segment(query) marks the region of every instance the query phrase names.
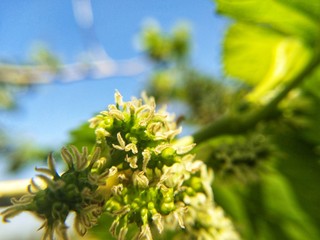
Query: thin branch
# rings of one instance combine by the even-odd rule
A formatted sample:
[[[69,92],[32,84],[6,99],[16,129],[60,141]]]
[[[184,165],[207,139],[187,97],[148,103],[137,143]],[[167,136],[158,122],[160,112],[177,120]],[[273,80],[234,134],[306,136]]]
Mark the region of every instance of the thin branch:
[[[18,85],[41,84],[46,84],[51,83],[57,80],[64,83],[84,80],[88,78],[97,79],[119,76],[132,76],[140,74],[148,70],[148,65],[142,58],[134,58],[132,59],[116,61],[108,59],[100,60],[89,62],[79,62],[63,65],[56,70],[49,66],[41,65],[22,65],[0,64],[0,82]]]
[[[23,179],[19,180],[15,180],[1,181],[0,184],[0,207],[3,207],[11,205],[10,199],[13,197],[20,197],[28,192],[28,186],[30,183],[30,179]]]
[[[3,197],[15,196],[27,193],[28,186],[30,183],[30,179],[20,179],[18,180],[13,180],[1,181],[0,184],[0,198]]]
[[[317,54],[311,63],[284,87],[268,104],[258,109],[249,110],[249,111],[242,114],[227,115],[223,117],[203,128],[197,132],[193,134],[194,142],[199,143],[203,142],[211,138],[222,135],[235,134],[245,133],[256,126],[260,121],[265,120],[272,116],[275,112],[278,105],[287,95],[292,89],[296,87],[303,82],[306,78],[308,76],[318,67],[320,63],[320,58]]]

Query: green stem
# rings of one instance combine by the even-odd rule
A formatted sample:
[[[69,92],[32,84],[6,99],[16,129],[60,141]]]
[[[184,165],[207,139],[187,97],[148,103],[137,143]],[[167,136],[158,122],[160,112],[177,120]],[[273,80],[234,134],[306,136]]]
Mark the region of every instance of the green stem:
[[[261,120],[266,120],[273,115],[276,111],[278,105],[287,95],[292,89],[296,87],[303,82],[303,80],[313,72],[320,63],[320,58],[318,54],[310,64],[285,86],[268,104],[258,109],[249,110],[241,114],[227,115],[223,117],[203,128],[197,132],[193,134],[194,142],[199,143],[203,142],[211,138],[222,135],[234,134],[238,134],[246,132],[255,127]]]

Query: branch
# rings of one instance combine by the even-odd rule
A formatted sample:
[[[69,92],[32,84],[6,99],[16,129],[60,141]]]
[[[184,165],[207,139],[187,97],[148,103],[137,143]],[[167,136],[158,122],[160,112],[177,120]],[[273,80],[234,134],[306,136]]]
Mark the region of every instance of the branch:
[[[319,55],[316,55],[307,67],[297,75],[280,91],[278,93],[269,103],[261,108],[250,110],[242,114],[233,114],[227,115],[223,117],[203,128],[197,132],[193,134],[194,142],[199,143],[203,142],[207,140],[216,136],[222,135],[233,134],[238,134],[246,132],[255,127],[260,121],[265,120],[273,115],[278,105],[287,95],[292,89],[296,87],[303,82],[303,80],[313,72],[320,63],[320,59]]]
[[[27,193],[27,189],[29,184],[30,184],[30,179],[22,179],[20,180],[15,180],[1,181],[0,184],[0,207],[3,207],[11,205],[10,199],[13,197],[19,197]]]
[[[50,83],[57,79],[61,82],[70,82],[83,80],[87,78],[99,79],[108,77],[123,76],[131,76],[140,74],[144,72],[149,68],[147,64],[142,58],[134,58],[132,59],[116,61],[109,59],[98,60],[86,63],[87,62],[79,62],[63,65],[54,70],[51,66],[41,65],[24,65],[0,64],[0,82],[19,85],[40,84],[45,84]]]

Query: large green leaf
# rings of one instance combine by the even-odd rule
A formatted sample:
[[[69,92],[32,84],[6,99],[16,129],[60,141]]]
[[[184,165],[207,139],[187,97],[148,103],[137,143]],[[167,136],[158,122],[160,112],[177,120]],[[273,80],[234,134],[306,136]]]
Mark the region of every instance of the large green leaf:
[[[269,29],[262,28],[252,25],[241,23],[235,23],[228,30],[225,37],[224,42],[223,62],[226,73],[229,75],[240,79],[251,85],[255,85],[261,79],[265,76],[272,65],[272,60],[274,57],[274,50],[284,37],[280,34],[276,33]]]
[[[235,23],[229,28],[225,37],[224,44],[223,60],[225,73],[230,76],[238,79],[248,84],[256,87],[252,93],[247,97],[251,100],[255,101],[264,97],[266,93],[270,93],[270,90],[274,90],[279,84],[290,80],[301,71],[309,62],[312,56],[311,50],[298,40],[284,35],[267,28],[263,28],[259,26],[242,23]]]
[[[268,240],[272,239],[293,240],[300,240],[319,239],[320,235],[313,220],[305,211],[304,207],[298,200],[292,187],[287,179],[281,173],[275,172],[263,175],[260,182],[241,186],[241,184],[229,185],[218,184],[213,186],[216,202],[222,205],[225,210],[232,218],[243,239],[250,240]]]
[[[255,87],[253,91],[248,96],[248,100],[253,101],[263,101],[274,95],[274,93],[283,87],[282,84],[286,84],[307,67],[317,50],[313,48],[319,44],[320,28],[319,23],[315,17],[309,16],[309,12],[313,13],[313,7],[318,10],[319,6],[319,0],[313,0],[309,3],[302,4],[302,0],[295,0],[291,2],[287,0],[266,0],[262,1],[256,0],[217,0],[217,11],[233,18],[238,21],[230,26],[226,34],[224,41],[223,61],[225,73],[229,76],[235,78]]]
[[[255,23],[269,27],[289,35],[299,36],[304,39],[316,39],[319,33],[319,27],[318,22],[315,21],[302,11],[299,11],[287,4],[280,3],[280,1],[272,0],[217,0],[217,12],[228,15],[237,20]],[[309,5],[308,4],[305,0],[305,5]]]
[[[275,224],[279,225],[282,231],[284,232],[288,239],[294,240],[313,239],[319,239],[320,235],[315,226],[307,214],[302,209],[297,201],[288,181],[282,176],[279,174],[276,173],[272,174],[264,175],[262,187],[263,201],[265,206],[266,216],[268,220]]]
[[[274,140],[281,152],[278,163],[278,167],[282,174],[289,180],[297,198],[301,205],[308,215],[312,217],[317,225],[318,229],[320,229],[320,210],[319,206],[320,200],[320,192],[318,184],[320,181],[320,168],[319,155],[316,150],[316,147],[319,143],[319,127],[315,127],[317,122],[319,126],[320,115],[318,114],[313,116],[314,119],[310,119],[313,128],[309,128],[309,125],[307,131],[303,128],[298,129],[287,126],[284,122],[280,127],[278,123],[275,129],[275,135]],[[317,103],[319,107],[319,100]]]

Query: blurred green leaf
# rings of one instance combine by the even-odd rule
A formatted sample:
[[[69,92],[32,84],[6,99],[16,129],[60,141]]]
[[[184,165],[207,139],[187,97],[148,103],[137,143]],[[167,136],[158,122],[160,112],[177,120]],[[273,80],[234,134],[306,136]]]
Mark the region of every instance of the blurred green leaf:
[[[281,230],[285,233],[288,239],[296,240],[311,239],[319,239],[320,237],[319,233],[316,227],[308,216],[301,207],[296,199],[295,195],[289,183],[281,174],[273,173],[264,176],[263,180],[262,189],[262,199],[266,212],[266,214],[271,222],[275,223],[280,226]]]
[[[267,0],[262,1],[258,0],[217,0],[217,12],[231,17],[237,20],[254,23],[264,26],[289,35],[298,36],[304,39],[315,40],[319,35],[319,24],[306,14],[291,7],[288,3],[289,1],[284,2],[284,1]],[[314,1],[314,6],[319,6]],[[296,0],[294,4],[298,4]],[[309,2],[307,4],[304,0],[306,6]],[[311,4],[310,8],[312,8]]]
[[[12,94],[12,93],[5,84],[0,84],[0,110],[8,110],[13,108],[15,104]]]
[[[290,38],[266,28],[262,28],[258,26],[241,23],[236,23],[229,28],[224,41],[224,52],[223,61],[226,73],[231,76],[243,81],[250,85],[257,85],[248,96],[248,100],[255,102],[267,97],[272,94],[272,90],[276,91],[278,86],[292,79],[304,69],[310,61],[312,56],[310,49],[297,40]]]
[[[89,127],[89,123],[84,123],[77,128],[71,131],[70,134],[70,141],[69,139],[68,145],[73,145],[77,147],[78,148],[82,148],[80,147],[87,146],[90,150],[95,145],[96,141],[96,137],[93,129]]]
[[[234,221],[243,239],[250,240],[268,240],[272,239],[293,240],[302,240],[319,239],[320,235],[317,226],[305,211],[304,206],[300,203],[300,199],[295,194],[294,189],[287,179],[279,172],[274,171],[263,174],[261,181],[245,185],[240,183],[227,184],[219,183],[214,183],[213,190],[214,190],[216,202],[221,205]]]
[[[276,47],[283,39],[283,35],[275,32],[269,29],[243,23],[235,23],[227,31],[224,41],[223,62],[226,73],[231,76],[235,77],[246,82],[247,84],[254,85],[264,77],[272,66],[272,61],[274,57]]]
[[[314,72],[309,76],[307,81],[304,82],[304,86],[303,86],[306,90],[310,92],[319,99],[320,99],[320,90],[319,92],[320,86],[320,66],[318,66]]]
[[[278,158],[278,168],[285,177],[289,180],[298,200],[301,204],[301,206],[313,219],[319,230],[320,228],[320,210],[319,206],[320,198],[320,193],[318,184],[320,181],[320,156],[316,149],[316,148],[319,143],[319,129],[312,128],[308,129],[309,133],[306,137],[306,132],[303,128],[301,129],[283,125],[283,124],[275,128],[275,135],[274,140],[281,152]],[[315,120],[319,123],[320,116],[318,113]],[[310,136],[313,132],[314,136]]]
[[[36,47],[32,56],[32,60],[37,64],[35,65],[45,66],[49,68],[54,72],[58,71],[61,64],[57,56],[52,53],[46,46],[44,46],[40,45]]]
[[[217,12],[223,14],[227,15],[237,20],[227,31],[224,41],[223,62],[226,74],[255,87],[251,93],[247,96],[247,99],[254,102],[258,101],[262,102],[268,99],[278,91],[286,81],[290,81],[308,66],[314,56],[318,54],[317,46],[320,40],[320,30],[319,23],[316,18],[308,16],[313,13],[313,7],[318,10],[319,4],[317,0],[302,4],[301,0],[290,1],[284,0],[280,1],[270,0],[262,1],[254,0],[238,1],[232,0],[228,1],[222,0],[217,0]]]
[[[307,0],[309,1],[303,0],[277,0],[281,3],[287,4],[296,9],[302,12],[304,12],[315,20],[318,21],[320,20],[320,1],[318,0]]]

